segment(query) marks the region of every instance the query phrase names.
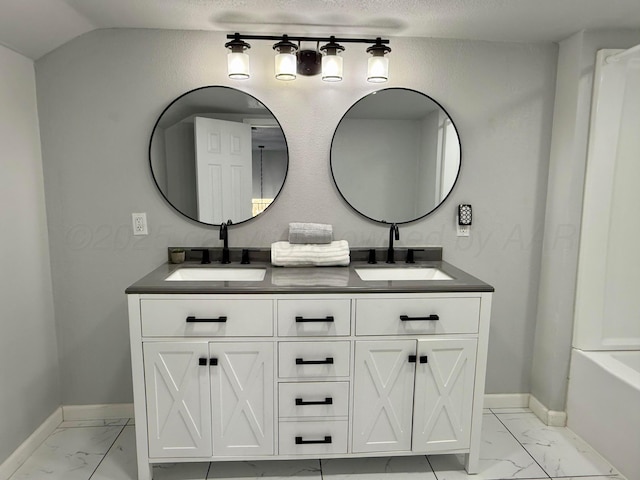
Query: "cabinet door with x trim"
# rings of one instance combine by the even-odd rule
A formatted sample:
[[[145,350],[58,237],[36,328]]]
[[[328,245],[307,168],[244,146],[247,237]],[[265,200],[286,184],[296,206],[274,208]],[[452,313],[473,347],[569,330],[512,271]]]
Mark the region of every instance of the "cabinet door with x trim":
[[[273,344],[268,342],[210,343],[210,353],[211,397],[213,433],[213,456],[274,455],[274,373]]]
[[[468,448],[470,443],[471,411],[473,397],[476,339],[409,339],[385,341],[356,341],[353,428],[353,452],[413,451],[417,453],[429,453],[448,450]]]
[[[411,433],[416,347],[416,340],[356,341],[355,362],[355,376],[353,418],[353,452],[400,451],[411,451]]]
[[[147,395],[147,410],[149,453],[150,458],[183,457],[208,457],[212,455],[211,412],[208,360],[208,342],[156,342],[144,344],[144,358],[145,384]]]

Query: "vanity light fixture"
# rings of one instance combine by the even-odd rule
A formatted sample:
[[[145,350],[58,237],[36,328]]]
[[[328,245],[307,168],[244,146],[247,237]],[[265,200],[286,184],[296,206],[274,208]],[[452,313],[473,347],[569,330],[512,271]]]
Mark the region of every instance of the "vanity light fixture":
[[[324,53],[322,60],[322,81],[335,82],[342,80],[343,72],[343,58],[338,54],[344,50],[344,47],[335,42],[335,37],[332,36],[329,43],[328,43],[319,49]]]
[[[367,81],[374,83],[382,83],[388,81],[389,64],[389,60],[385,55],[391,51],[390,48],[382,43],[380,38],[377,38],[375,44],[365,50],[372,55],[368,60],[368,70]]]
[[[290,81],[296,79],[297,75],[314,76],[322,71],[322,80],[329,82],[337,82],[343,79],[343,59],[340,54],[346,49],[339,43],[360,43],[373,44],[365,50],[372,55],[368,60],[367,81],[378,83],[388,81],[389,61],[386,56],[391,50],[388,45],[389,41],[379,37],[374,39],[323,37],[291,36],[285,34],[281,36],[259,35],[243,35],[236,33],[227,35],[227,39],[232,39],[224,46],[230,49],[228,60],[228,69],[229,77],[235,79],[244,79],[249,78],[249,58],[246,52],[251,46],[244,40],[260,40],[277,41],[272,48],[276,50],[275,63],[275,77],[280,80]],[[300,50],[300,42],[317,42],[316,50]],[[328,42],[320,48],[320,42]],[[321,62],[322,68],[318,68]]]
[[[282,40],[272,46],[277,53],[275,57],[275,78],[279,80],[288,81],[296,79],[297,65],[297,61],[296,52],[299,48],[289,40],[287,35],[283,35]]]
[[[230,50],[227,56],[228,72],[229,78],[236,79],[248,79],[250,76],[250,70],[249,55],[245,52],[251,47],[248,43],[241,40],[239,34],[235,34],[232,40],[226,43],[224,46]]]

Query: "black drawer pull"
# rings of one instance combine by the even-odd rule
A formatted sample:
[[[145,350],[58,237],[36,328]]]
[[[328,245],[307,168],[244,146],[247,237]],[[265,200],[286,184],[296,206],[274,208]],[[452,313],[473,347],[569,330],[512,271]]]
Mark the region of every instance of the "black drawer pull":
[[[227,316],[221,316],[217,318],[197,318],[194,316],[189,316],[187,317],[186,318],[186,322],[189,323],[226,323],[227,319]]]
[[[415,355],[409,355],[408,358],[408,362],[411,363],[416,363],[417,359],[417,356]]]
[[[295,405],[297,406],[314,405],[332,405],[333,401],[331,397],[326,397],[325,400],[321,401],[305,401],[301,398],[296,398],[295,401]]]
[[[207,364],[207,359],[205,358],[200,358],[199,361],[199,366],[206,366]]]
[[[410,317],[406,315],[400,315],[400,320],[403,321],[435,321],[439,320],[439,316],[436,314],[431,314],[431,315],[424,317]]]
[[[302,358],[296,358],[296,365],[312,365],[327,364],[331,364],[335,363],[333,357],[327,357],[323,360],[305,360]]]
[[[325,436],[323,440],[303,440],[303,438],[299,436],[295,437],[295,444],[297,445],[312,444],[331,444],[332,442],[332,437],[330,436]]]
[[[428,363],[428,358],[425,354],[425,356],[420,356],[419,358],[419,362],[422,364]]]
[[[324,318],[305,318],[301,316],[296,316],[295,318],[295,322],[297,323],[301,323],[322,322],[334,322],[334,316],[327,316]]]
[[[210,358],[209,363],[209,365],[213,366],[217,366],[218,364],[218,358]]]

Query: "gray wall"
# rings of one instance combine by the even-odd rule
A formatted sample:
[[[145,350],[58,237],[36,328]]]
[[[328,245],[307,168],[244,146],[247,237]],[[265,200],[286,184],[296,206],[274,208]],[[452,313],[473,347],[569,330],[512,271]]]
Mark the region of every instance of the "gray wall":
[[[252,42],[252,79],[235,83],[226,77],[223,33],[120,29],[95,31],[76,39],[37,61],[36,68],[56,312],[59,339],[64,404],[127,402],[132,400],[124,288],[166,260],[167,245],[218,246],[217,231],[183,219],[162,200],[148,171],[147,142],[157,116],[177,96],[198,86],[218,84],[238,87],[262,100],[281,122],[288,140],[290,163],[287,181],[280,196],[263,216],[229,230],[231,246],[267,246],[273,241],[285,239],[289,220],[333,223],[335,237],[349,240],[352,246],[386,246],[388,230],[359,216],[343,203],[333,184],[329,167],[329,148],[334,129],[345,111],[357,100],[379,87],[367,83],[365,48],[351,47],[344,53],[345,81],[328,85],[316,77],[281,83],[272,76],[273,52],[269,42]],[[460,132],[463,156],[461,177],[450,198],[432,216],[401,228],[399,245],[443,245],[445,259],[496,286],[491,331],[487,385],[488,393],[529,392],[555,78],[557,46],[408,38],[392,38],[391,75],[387,85],[417,89],[434,97],[448,110]],[[456,239],[454,222],[457,203],[472,203],[475,209],[471,238]],[[151,235],[137,238],[131,235],[131,212],[147,212]]]
[[[0,212],[2,264],[0,279],[0,464],[60,405],[60,395],[58,363],[43,183],[42,160],[40,148],[36,101],[34,64],[31,60],[0,46],[0,143],[2,150],[0,157]]]
[[[640,43],[640,31],[620,31],[595,30],[580,32],[561,42],[558,63],[557,84],[547,198],[543,255],[535,339],[535,353],[532,365],[531,393],[550,410],[564,411],[565,407],[572,337],[577,265],[589,126],[590,118],[594,68],[597,50],[605,48],[628,48]]]

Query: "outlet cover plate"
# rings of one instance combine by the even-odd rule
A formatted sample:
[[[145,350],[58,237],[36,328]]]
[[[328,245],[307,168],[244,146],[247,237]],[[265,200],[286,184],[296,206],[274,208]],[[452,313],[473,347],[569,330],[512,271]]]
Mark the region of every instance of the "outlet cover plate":
[[[132,213],[133,235],[148,235],[147,222],[146,213]]]

